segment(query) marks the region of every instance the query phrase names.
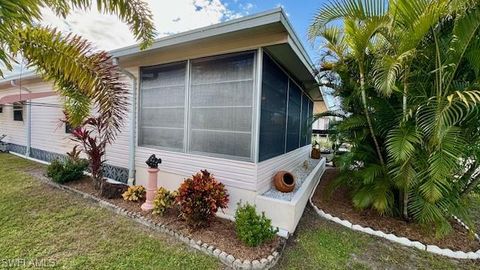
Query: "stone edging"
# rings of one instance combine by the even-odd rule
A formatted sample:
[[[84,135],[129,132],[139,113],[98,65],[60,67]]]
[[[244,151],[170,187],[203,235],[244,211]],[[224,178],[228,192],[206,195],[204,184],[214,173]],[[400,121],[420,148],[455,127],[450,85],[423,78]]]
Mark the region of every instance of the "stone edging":
[[[213,246],[199,240],[197,241],[165,226],[164,224],[155,222],[137,213],[132,212],[92,195],[67,186],[55,183],[45,177],[39,178],[39,176],[35,175],[36,178],[45,183],[53,187],[69,192],[87,199],[96,203],[103,208],[110,210],[120,215],[128,217],[132,219],[136,222],[155,230],[171,236],[193,248],[218,259],[225,265],[234,269],[269,269],[276,265],[286,244],[286,240],[280,237],[280,246],[267,257],[259,260],[243,260],[236,258],[232,255]]]
[[[353,224],[347,220],[343,220],[337,217],[331,215],[318,208],[312,201],[313,193],[309,200],[310,204],[315,210],[319,216],[356,231],[358,231],[383,238],[396,243],[409,247],[414,247],[421,250],[440,255],[452,258],[459,259],[480,259],[480,249],[475,252],[451,251],[453,250],[441,248],[435,245],[427,245],[422,243],[418,241],[413,241],[405,237],[399,237],[393,234],[387,234],[382,231],[376,230],[369,227],[363,227],[357,224]],[[469,230],[468,226],[464,224],[461,220],[454,216],[455,220],[464,227]],[[475,234],[476,239],[480,241],[479,236]]]

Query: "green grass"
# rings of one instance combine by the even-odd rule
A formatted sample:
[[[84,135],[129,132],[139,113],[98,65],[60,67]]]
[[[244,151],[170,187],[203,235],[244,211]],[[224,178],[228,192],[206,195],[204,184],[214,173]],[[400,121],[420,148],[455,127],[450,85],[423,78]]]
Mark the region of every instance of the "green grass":
[[[319,218],[311,208],[307,207],[295,235],[290,239],[284,254],[276,268],[281,269],[480,269],[480,263],[466,260],[453,260],[432,254],[412,248],[408,248],[385,240],[350,230],[339,225]]]
[[[128,219],[110,212],[71,194],[47,186],[22,171],[44,169],[41,165],[6,154],[0,154],[0,269],[3,269],[2,260],[9,259],[46,260],[55,262],[55,268],[60,269],[215,269],[224,268],[215,259],[190,249],[178,242],[159,233],[149,230]],[[319,218],[311,208],[307,207],[296,233],[289,241],[282,258],[277,265],[276,269],[480,269],[480,263],[454,260],[398,245],[375,237],[353,231]],[[480,221],[480,203],[471,211],[478,211],[477,217]]]
[[[6,266],[1,264],[6,260],[24,259],[31,263],[32,260],[54,262],[57,269],[217,269],[221,267],[215,259],[188,248],[184,245],[163,235],[147,229],[132,221],[65,192],[48,187],[20,170],[40,169],[40,165],[6,154],[0,154],[0,269]]]

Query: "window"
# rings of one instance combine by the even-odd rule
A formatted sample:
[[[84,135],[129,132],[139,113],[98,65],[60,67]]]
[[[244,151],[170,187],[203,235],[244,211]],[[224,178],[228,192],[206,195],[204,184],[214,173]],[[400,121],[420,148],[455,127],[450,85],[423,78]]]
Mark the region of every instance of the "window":
[[[253,97],[254,81],[254,53],[249,53],[194,60],[191,65],[190,94],[190,100],[189,151],[247,158],[251,158]]]
[[[309,98],[293,80],[280,67],[275,61],[264,53],[263,70],[261,113],[260,126],[259,161],[263,161],[283,154],[299,148],[310,143],[308,138],[311,138],[311,128],[309,124],[309,120],[312,115],[313,104]]]
[[[301,123],[301,141],[300,145],[303,146],[307,145],[308,128],[309,128],[308,122],[309,116],[309,100],[307,96],[306,95],[302,95],[302,104]]]
[[[178,63],[142,68],[141,73],[141,86],[139,136],[139,145],[156,146],[173,150],[183,150],[184,146],[184,126],[185,104],[186,80],[186,62]]]
[[[279,155],[285,153],[285,141],[286,119],[287,100],[288,78],[286,74],[266,55],[263,62],[263,76],[261,102],[260,136],[259,153],[259,160],[262,161]]]
[[[23,121],[23,104],[14,104],[13,107],[13,120],[16,121]]]
[[[71,125],[70,123],[66,122],[65,123],[65,133],[70,134],[72,133],[74,129]]]
[[[141,75],[139,125],[139,144],[143,146],[152,146],[172,150],[231,157],[248,160],[252,160],[252,142],[254,79],[254,52],[248,52],[193,60],[189,63],[185,62],[142,68]]]
[[[300,145],[301,110],[302,100],[302,93],[300,89],[294,82],[290,80],[289,87],[288,109],[287,128],[287,152],[297,149]]]

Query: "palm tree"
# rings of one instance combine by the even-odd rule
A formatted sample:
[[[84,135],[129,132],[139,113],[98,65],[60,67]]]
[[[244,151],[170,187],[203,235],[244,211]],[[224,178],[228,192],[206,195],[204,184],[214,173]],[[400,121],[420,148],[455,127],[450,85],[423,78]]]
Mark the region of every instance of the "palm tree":
[[[311,29],[326,40],[326,50],[337,56],[340,40],[344,40],[347,48],[332,66],[341,79],[337,91],[345,98],[342,107],[349,117],[335,126],[354,146],[351,153],[342,157],[342,175],[338,182],[348,183],[353,192],[353,203],[360,208],[372,207],[383,213],[397,213],[423,224],[435,224],[438,234],[446,233],[450,228],[449,220],[451,213],[468,219],[462,195],[471,191],[479,179],[475,173],[478,168],[480,151],[467,142],[480,140],[478,117],[480,94],[478,82],[480,72],[480,40],[478,36],[480,24],[480,9],[478,1],[462,0],[392,0],[384,7],[386,1],[346,0],[337,1],[320,11]],[[376,130],[377,142],[381,142],[386,150],[387,166],[380,166],[373,161],[364,134],[367,129],[372,134],[372,127]],[[347,38],[357,36],[362,44],[366,37],[362,33],[370,32],[370,26],[364,22],[381,17],[382,22],[370,38],[368,47],[352,46]],[[331,39],[332,32],[324,22],[343,18],[343,27],[336,27],[337,38]],[[361,101],[365,109],[365,94],[370,110],[360,112],[351,105]],[[354,94],[357,81],[362,94],[359,98]],[[368,112],[376,112],[371,124],[368,120]],[[367,51],[363,56],[357,52],[360,47]],[[368,71],[357,67],[371,67]],[[352,18],[357,21],[352,27]],[[352,35],[351,29],[357,30]],[[337,37],[343,35],[343,39]]]
[[[127,95],[127,87],[120,80],[119,70],[112,64],[111,57],[104,51],[95,51],[90,43],[79,36],[61,33],[51,28],[41,26],[36,23],[42,19],[41,9],[46,7],[54,11],[57,16],[64,18],[74,9],[88,9],[95,7],[102,13],[115,14],[122,20],[127,23],[137,40],[141,42],[141,47],[145,48],[152,43],[155,32],[151,14],[146,3],[140,0],[98,0],[94,1],[86,0],[18,0],[16,1],[1,1],[0,6],[1,16],[0,33],[0,60],[6,68],[11,70],[16,56],[20,55],[27,60],[29,66],[36,70],[44,79],[52,81],[57,92],[66,98],[65,109],[73,126],[80,125],[90,112],[90,105],[96,106],[107,126],[106,135],[108,142],[112,142],[119,130],[128,108]]]
[[[339,36],[337,28],[330,28],[329,24],[339,19],[343,19],[344,27],[340,38],[337,38],[337,42],[341,41],[344,44],[334,44],[342,47],[356,59],[358,66],[360,89],[361,99],[369,130],[374,143],[378,158],[383,167],[385,164],[379,143],[375,133],[370,115],[366,92],[365,78],[368,73],[366,59],[373,44],[372,43],[381,30],[387,25],[389,18],[386,16],[387,12],[387,6],[384,1],[365,1],[346,0],[342,1],[334,1],[318,11],[309,29],[309,39],[314,40],[320,36],[325,36],[324,33],[335,32]]]

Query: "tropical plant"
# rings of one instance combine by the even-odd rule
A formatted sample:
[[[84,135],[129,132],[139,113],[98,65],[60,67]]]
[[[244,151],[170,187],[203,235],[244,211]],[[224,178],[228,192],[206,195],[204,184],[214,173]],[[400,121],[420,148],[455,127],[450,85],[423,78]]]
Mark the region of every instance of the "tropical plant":
[[[152,213],[155,214],[162,216],[165,212],[167,210],[173,207],[175,202],[175,199],[177,195],[176,191],[171,192],[163,187],[160,187],[156,192],[153,204],[154,205]]]
[[[136,186],[129,186],[127,190],[122,195],[125,201],[129,201],[136,202],[140,200],[145,198],[146,194],[146,190],[144,186],[138,185]]]
[[[278,228],[272,228],[271,220],[266,217],[264,212],[260,215],[258,215],[254,206],[247,203],[242,205],[240,201],[237,205],[237,209],[235,213],[235,224],[237,237],[248,246],[254,247],[262,244],[268,241],[273,239],[278,231]]]
[[[323,72],[322,77],[334,87],[336,95],[342,97],[343,120],[333,125],[336,137],[351,144],[353,151],[338,158],[342,173],[336,184],[347,184],[352,190],[354,205],[360,208],[374,208],[383,214],[400,215],[407,220],[412,219],[423,224],[434,224],[438,235],[444,234],[450,230],[449,220],[452,214],[468,219],[465,209],[465,197],[478,183],[479,160],[478,149],[467,142],[480,140],[478,116],[480,93],[478,86],[480,61],[479,50],[480,7],[478,1],[462,0],[398,0],[394,1],[368,0],[343,0],[332,2],[319,11],[310,30],[311,38],[322,38],[329,61],[322,64]],[[372,21],[378,22],[374,35],[360,35],[372,31]],[[343,20],[343,27],[328,25],[338,19]],[[364,54],[359,54],[359,48],[365,49]],[[365,97],[368,103],[365,111]],[[359,47],[359,43],[369,45]],[[357,108],[361,103],[363,110]]]
[[[67,158],[63,161],[56,159],[52,161],[47,168],[47,176],[51,178],[54,182],[61,183],[65,183],[81,179],[84,175],[84,171],[88,168],[88,161],[80,158],[81,151],[78,151],[76,145],[72,150],[72,151],[67,153]]]
[[[95,189],[97,190],[101,190],[105,180],[103,176],[103,165],[105,162],[105,156],[106,146],[108,142],[107,134],[108,126],[100,115],[98,118],[88,118],[83,124],[72,131],[72,140],[80,144],[88,157],[89,165]]]
[[[175,201],[179,204],[181,215],[190,227],[194,228],[208,227],[220,208],[226,208],[229,201],[229,196],[223,184],[219,182],[206,170],[205,169],[189,178],[185,179],[178,190],[178,194]]]

